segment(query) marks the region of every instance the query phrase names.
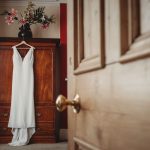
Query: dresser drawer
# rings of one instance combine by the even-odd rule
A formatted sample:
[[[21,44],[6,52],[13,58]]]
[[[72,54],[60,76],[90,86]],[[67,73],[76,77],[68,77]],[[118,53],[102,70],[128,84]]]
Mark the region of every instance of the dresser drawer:
[[[54,134],[54,123],[37,123],[36,126],[36,130],[35,135],[46,135],[53,136]],[[0,122],[0,136],[5,136],[3,135],[7,136],[12,135],[11,130],[11,128],[8,128],[8,123],[6,122],[4,123]]]
[[[10,109],[9,108],[1,107],[0,108],[0,122],[5,121],[7,121],[7,123],[9,119]]]
[[[0,122],[0,136],[6,135],[4,136],[8,135],[12,135],[11,132],[11,128],[8,128],[8,123],[6,122],[4,123]]]
[[[54,136],[54,131],[55,133],[54,127],[54,123],[37,123],[36,126],[36,131],[35,136],[43,135]]]
[[[53,121],[54,121],[55,116],[55,112],[54,108],[48,107],[36,107],[36,111],[35,116],[37,122]]]
[[[35,117],[37,122],[41,122],[44,121],[42,122],[49,121],[54,121],[55,115],[54,108],[48,107],[37,107],[35,113]],[[8,123],[10,112],[10,108],[0,107],[0,122],[7,121]]]
[[[55,109],[50,107],[36,107],[36,111],[35,116],[37,120],[38,121],[53,121],[55,116]],[[10,108],[0,107],[0,121],[8,121],[10,113]]]

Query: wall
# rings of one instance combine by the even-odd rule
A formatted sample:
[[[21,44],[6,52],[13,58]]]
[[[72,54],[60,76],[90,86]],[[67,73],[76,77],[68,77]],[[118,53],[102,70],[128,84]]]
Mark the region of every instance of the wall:
[[[65,95],[63,96],[67,97],[67,80],[66,82],[67,76],[67,5],[63,3],[64,4],[60,4],[60,40],[61,44],[60,55],[60,70],[61,74],[60,81],[60,94]],[[62,111],[60,115],[61,117],[60,122],[61,120],[61,127],[62,129],[66,129],[67,127],[67,110],[63,112]]]
[[[41,29],[41,26],[37,24],[36,25],[32,25],[31,27],[33,35],[33,38],[60,38],[60,4],[55,2],[50,2],[46,1],[48,2],[34,2],[36,5],[36,7],[41,6],[45,6],[45,12],[48,16],[53,15],[55,15],[56,20],[55,24],[50,24],[50,27],[47,29]],[[4,16],[0,16],[0,26],[1,24],[0,33],[0,37],[17,37],[19,31],[20,23],[19,25],[16,21],[15,23],[11,25],[7,25],[5,22]],[[23,12],[25,9],[28,3],[25,1],[17,1],[7,2],[3,1],[5,2],[0,2],[0,13],[2,13],[4,9],[5,10],[11,10],[11,8],[14,8],[18,10],[18,12]]]

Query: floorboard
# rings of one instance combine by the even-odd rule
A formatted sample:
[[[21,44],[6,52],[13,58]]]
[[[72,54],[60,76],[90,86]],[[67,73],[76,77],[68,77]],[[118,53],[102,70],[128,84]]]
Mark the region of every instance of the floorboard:
[[[63,143],[49,144],[31,144],[24,146],[20,146],[16,147],[10,146],[6,144],[0,144],[0,150],[67,150],[67,143],[65,142],[61,142]]]

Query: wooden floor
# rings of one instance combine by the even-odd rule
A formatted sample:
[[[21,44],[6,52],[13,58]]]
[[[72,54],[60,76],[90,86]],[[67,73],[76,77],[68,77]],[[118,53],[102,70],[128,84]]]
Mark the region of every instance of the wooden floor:
[[[61,142],[63,143],[51,144],[32,144],[24,146],[20,146],[16,147],[10,146],[6,144],[0,144],[0,150],[67,150],[67,143],[65,142]]]

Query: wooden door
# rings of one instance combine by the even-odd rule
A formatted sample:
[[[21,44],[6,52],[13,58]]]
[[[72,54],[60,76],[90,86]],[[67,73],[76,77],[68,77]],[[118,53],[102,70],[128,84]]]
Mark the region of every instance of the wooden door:
[[[81,109],[78,114],[74,114],[71,107],[68,108],[69,144],[69,150],[150,150],[150,117],[149,119],[150,111],[150,32],[150,2],[146,0],[70,0],[68,2],[68,82],[68,98],[72,100],[77,93],[80,97]]]

